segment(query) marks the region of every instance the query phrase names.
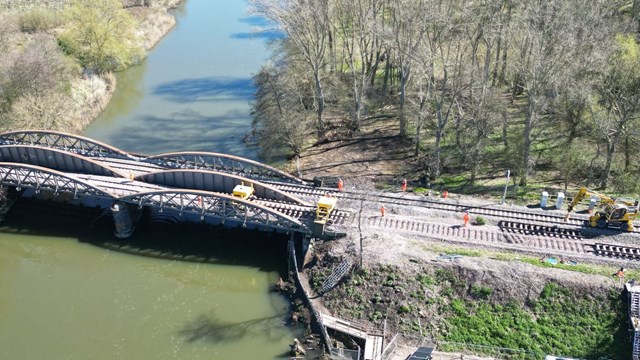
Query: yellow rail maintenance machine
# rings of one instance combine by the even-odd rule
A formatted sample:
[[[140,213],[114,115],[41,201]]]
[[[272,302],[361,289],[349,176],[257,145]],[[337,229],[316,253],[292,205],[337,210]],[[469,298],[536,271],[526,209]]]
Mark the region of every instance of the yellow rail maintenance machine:
[[[329,218],[337,203],[337,198],[330,195],[331,194],[326,194],[319,199],[317,205],[316,212],[316,216],[315,223],[318,224],[325,225],[329,219]]]
[[[235,186],[232,193],[233,197],[239,198],[244,200],[248,200],[252,195],[253,197],[254,191],[253,184],[250,184],[250,186],[244,185],[244,181],[240,184]]]
[[[568,212],[565,219],[568,219],[570,213],[579,202],[587,196],[591,196],[595,198],[599,199],[600,207],[594,214],[589,217],[589,223],[591,227],[607,228],[609,226],[618,228],[624,231],[634,231],[633,221],[638,217],[639,209],[639,205],[638,200],[630,198],[618,197],[620,198],[612,198],[588,189],[583,186],[578,192],[568,207]]]

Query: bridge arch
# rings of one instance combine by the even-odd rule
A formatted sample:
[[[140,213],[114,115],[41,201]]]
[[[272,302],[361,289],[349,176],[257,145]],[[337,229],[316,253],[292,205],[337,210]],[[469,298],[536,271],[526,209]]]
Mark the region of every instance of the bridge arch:
[[[113,146],[82,136],[62,132],[43,130],[20,130],[16,131],[6,132],[0,134],[0,144],[9,145],[30,145],[62,150],[77,153],[82,155],[98,157],[107,156],[123,158],[133,158],[130,154]]]
[[[227,154],[208,152],[173,152],[148,157],[142,161],[151,162],[168,168],[218,170],[240,175],[259,180],[282,181],[297,184],[304,184],[305,181],[278,169],[253,160]]]
[[[32,145],[2,145],[0,148],[0,161],[7,162],[28,164],[66,172],[105,176],[122,177],[126,176],[111,168],[89,158],[84,157],[80,155],[52,148]]]
[[[13,186],[17,188],[25,187],[37,190],[48,190],[52,191],[56,194],[61,192],[74,194],[74,196],[81,195],[90,196],[113,199],[113,195],[75,176],[59,171],[39,166],[20,163],[0,162],[0,184],[7,186]]]
[[[141,206],[151,206],[161,210],[167,208],[179,211],[181,213],[185,212],[199,214],[203,220],[206,215],[221,219],[222,224],[229,221],[248,228],[263,229],[269,228],[279,231],[292,231],[306,233],[310,232],[303,223],[297,219],[262,205],[236,198],[226,194],[195,190],[169,190],[143,192],[129,195],[118,198],[119,201]]]
[[[312,205],[293,195],[287,193],[273,186],[240,176],[216,171],[184,169],[186,170],[169,170],[150,173],[137,176],[134,180],[160,185],[177,188],[192,189],[220,193],[231,194],[235,186],[240,184],[249,185],[251,184],[254,188],[255,194],[259,198],[297,204],[307,206],[312,206]]]

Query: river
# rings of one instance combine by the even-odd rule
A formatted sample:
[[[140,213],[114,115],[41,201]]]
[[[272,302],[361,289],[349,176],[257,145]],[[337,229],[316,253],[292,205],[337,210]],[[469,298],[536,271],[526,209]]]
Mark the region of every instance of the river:
[[[103,247],[109,243],[114,244],[113,225],[96,211],[50,213],[41,205],[19,200],[2,224],[0,231],[0,359],[29,359],[287,359],[288,344],[301,332],[285,325],[290,308],[285,298],[268,290],[286,270],[284,241],[280,238],[254,233],[224,231],[193,226],[141,223],[132,238],[125,241],[134,254]],[[259,20],[246,16],[247,4],[243,1],[188,0],[175,11],[177,26],[152,50],[144,63],[119,74],[117,89],[107,109],[86,131],[85,135],[114,145],[128,151],[147,154],[187,150],[215,151],[256,158],[255,150],[247,147],[241,140],[250,123],[249,104],[253,93],[250,77],[266,59],[265,39],[251,39],[248,35]]]

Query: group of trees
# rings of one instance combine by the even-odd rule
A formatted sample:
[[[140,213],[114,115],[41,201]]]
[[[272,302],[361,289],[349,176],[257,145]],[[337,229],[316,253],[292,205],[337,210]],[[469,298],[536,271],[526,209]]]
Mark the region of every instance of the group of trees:
[[[137,36],[136,20],[124,9],[121,0],[71,0],[73,1],[43,2],[42,7],[30,6],[28,10],[7,11],[0,14],[0,127],[4,129],[17,128],[44,128],[69,130],[76,127],[72,123],[88,120],[72,118],[87,113],[78,107],[89,107],[82,99],[103,97],[107,87],[103,80],[98,86],[92,85],[74,88],[73,83],[82,78],[83,74],[98,77],[138,62],[144,55],[141,39]],[[102,92],[99,94],[85,94],[81,91]]]
[[[255,13],[272,21],[286,36],[274,43],[273,59],[256,76],[257,94],[254,110],[254,130],[265,153],[282,145],[298,155],[311,135],[319,142],[326,137],[329,126],[339,126],[348,135],[357,136],[364,118],[376,116],[391,104],[398,122],[398,141],[413,140],[416,155],[428,176],[437,177],[445,168],[469,171],[471,183],[491,164],[511,169],[521,185],[526,185],[537,169],[551,167],[565,182],[578,182],[605,187],[613,184],[621,191],[636,191],[634,178],[640,171],[635,155],[640,148],[640,49],[638,45],[640,0],[370,0],[251,0]]]

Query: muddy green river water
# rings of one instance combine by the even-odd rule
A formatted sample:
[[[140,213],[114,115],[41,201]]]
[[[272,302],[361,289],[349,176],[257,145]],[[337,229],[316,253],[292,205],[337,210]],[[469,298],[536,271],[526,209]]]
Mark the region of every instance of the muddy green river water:
[[[292,338],[300,335],[298,330],[285,325],[289,307],[285,298],[268,290],[286,270],[285,244],[281,239],[254,233],[217,231],[178,225],[140,224],[133,238],[124,241],[143,251],[133,254],[103,247],[105,242],[115,242],[112,224],[99,217],[57,216],[35,206],[17,205],[0,226],[0,359],[16,360],[99,359],[284,359]],[[145,63],[118,74],[118,87],[108,107],[84,134],[128,151],[147,154],[188,150],[216,151],[254,158],[256,152],[240,141],[250,125],[249,106],[253,92],[250,79],[267,57],[266,38],[250,38],[249,33],[261,20],[246,15],[247,5],[244,1],[187,0],[175,12],[178,24],[150,53]],[[168,252],[183,260],[162,258]],[[185,261],[206,258],[207,262]]]

